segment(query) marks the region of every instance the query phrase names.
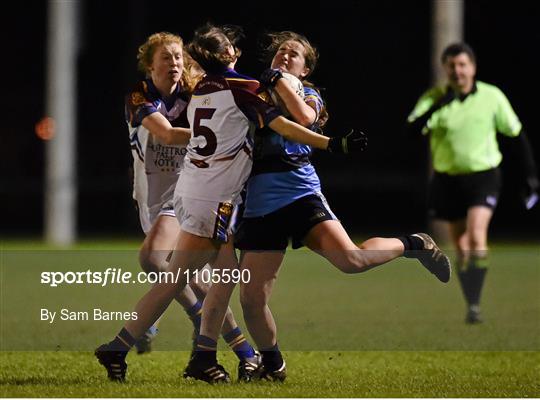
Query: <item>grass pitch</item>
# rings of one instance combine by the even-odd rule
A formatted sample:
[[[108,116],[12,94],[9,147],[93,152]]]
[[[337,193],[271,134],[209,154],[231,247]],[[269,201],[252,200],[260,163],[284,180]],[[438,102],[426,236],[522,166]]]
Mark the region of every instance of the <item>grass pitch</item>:
[[[39,319],[39,308],[81,310],[97,307],[128,312],[148,287],[144,285],[119,285],[107,287],[73,285],[51,288],[39,283],[39,272],[46,270],[72,270],[77,266],[98,270],[113,266],[136,271],[136,243],[126,243],[119,247],[99,243],[82,245],[74,252],[56,251],[30,245],[3,242],[0,261],[0,396],[5,397],[540,397],[540,246],[494,246],[483,299],[485,324],[470,327],[463,323],[465,309],[456,279],[443,286],[413,260],[400,259],[380,268],[358,276],[342,275],[319,257],[307,251],[289,251],[270,304],[277,320],[281,348],[284,352],[290,374],[284,384],[260,383],[211,386],[205,383],[185,380],[180,376],[189,356],[191,326],[177,305],[172,305],[163,318],[154,353],[141,356],[129,354],[128,382],[124,385],[107,382],[104,369],[93,359],[92,348],[111,339],[121,326],[122,322],[66,321],[50,324]],[[218,355],[225,367],[236,377],[236,358],[225,350]],[[232,306],[242,327],[240,310],[236,294]]]
[[[499,397],[538,397],[540,393],[539,380],[540,359],[537,352],[316,352],[285,352],[290,373],[285,383],[281,384],[266,382],[251,384],[209,385],[203,382],[181,379],[182,369],[188,358],[188,352],[156,352],[141,356],[129,354],[129,380],[126,384],[110,383],[105,378],[105,371],[95,362],[90,352],[30,352],[2,353],[0,380],[2,385],[0,394],[4,397],[241,397]],[[228,354],[222,357],[225,367],[235,375],[236,360]]]

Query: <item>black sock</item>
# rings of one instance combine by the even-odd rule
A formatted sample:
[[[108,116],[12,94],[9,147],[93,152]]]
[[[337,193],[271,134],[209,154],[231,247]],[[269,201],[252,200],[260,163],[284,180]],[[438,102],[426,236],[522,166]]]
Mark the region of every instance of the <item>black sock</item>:
[[[202,335],[198,335],[196,341],[196,346],[194,355],[193,360],[200,364],[201,369],[206,369],[211,367],[217,364],[217,342],[210,338],[206,336]]]
[[[459,271],[458,273],[458,277],[463,294],[466,301],[467,305],[471,305],[471,287],[469,275],[469,270],[464,270],[466,271]]]
[[[480,305],[480,300],[481,294],[487,270],[487,258],[481,258],[473,257],[470,261],[468,271],[468,276],[470,287],[470,305]]]
[[[111,351],[116,351],[127,354],[134,345],[136,340],[124,327],[113,340],[108,344]]]
[[[403,243],[404,247],[404,251],[403,256],[407,258],[416,258],[419,253],[417,252],[424,249],[424,242],[420,237],[411,235],[407,235],[396,238]]]
[[[280,369],[283,365],[283,359],[277,343],[270,348],[266,349],[261,349],[260,352],[262,356],[262,362],[264,366],[267,371],[275,371]]]
[[[202,314],[202,303],[198,300],[193,306],[188,309],[185,310],[192,322],[196,333],[198,335],[200,331],[201,320]]]

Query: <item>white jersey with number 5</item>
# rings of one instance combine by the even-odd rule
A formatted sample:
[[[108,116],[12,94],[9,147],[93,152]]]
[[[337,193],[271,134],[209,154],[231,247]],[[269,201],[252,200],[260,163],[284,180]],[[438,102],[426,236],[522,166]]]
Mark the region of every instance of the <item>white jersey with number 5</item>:
[[[180,197],[200,200],[235,203],[239,203],[239,196],[250,173],[252,165],[253,130],[257,127],[264,127],[281,113],[258,96],[259,82],[229,69],[223,75],[208,75],[196,87],[187,110],[188,118],[192,131],[192,137],[188,146],[184,166],[176,186],[175,198]]]

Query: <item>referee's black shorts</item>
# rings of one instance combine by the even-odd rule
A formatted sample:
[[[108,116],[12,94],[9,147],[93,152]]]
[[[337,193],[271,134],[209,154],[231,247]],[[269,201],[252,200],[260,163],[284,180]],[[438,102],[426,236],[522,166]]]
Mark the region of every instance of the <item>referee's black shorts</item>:
[[[468,208],[474,206],[485,206],[495,210],[501,187],[501,176],[499,168],[484,171],[461,175],[449,175],[436,172],[430,184],[429,195],[429,213],[431,217],[450,221],[454,221],[466,218]]]

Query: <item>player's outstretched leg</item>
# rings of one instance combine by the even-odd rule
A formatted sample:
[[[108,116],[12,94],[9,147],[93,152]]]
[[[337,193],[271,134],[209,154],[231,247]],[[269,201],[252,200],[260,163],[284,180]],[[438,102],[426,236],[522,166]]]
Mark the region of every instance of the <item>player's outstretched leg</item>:
[[[446,283],[450,280],[451,274],[451,264],[449,259],[439,248],[431,237],[425,233],[416,233],[418,234],[409,235],[413,238],[417,238],[421,240],[423,246],[421,250],[414,250],[405,255],[406,257],[418,259],[425,268],[437,277],[441,282]]]
[[[326,258],[337,268],[346,273],[361,273],[384,264],[401,256],[418,259],[424,267],[438,278],[442,282],[448,282],[451,274],[451,268],[449,259],[438,247],[430,236],[424,233],[420,233],[391,238],[372,237],[356,247],[339,221],[329,220],[318,223],[310,230],[303,241],[309,248]]]

